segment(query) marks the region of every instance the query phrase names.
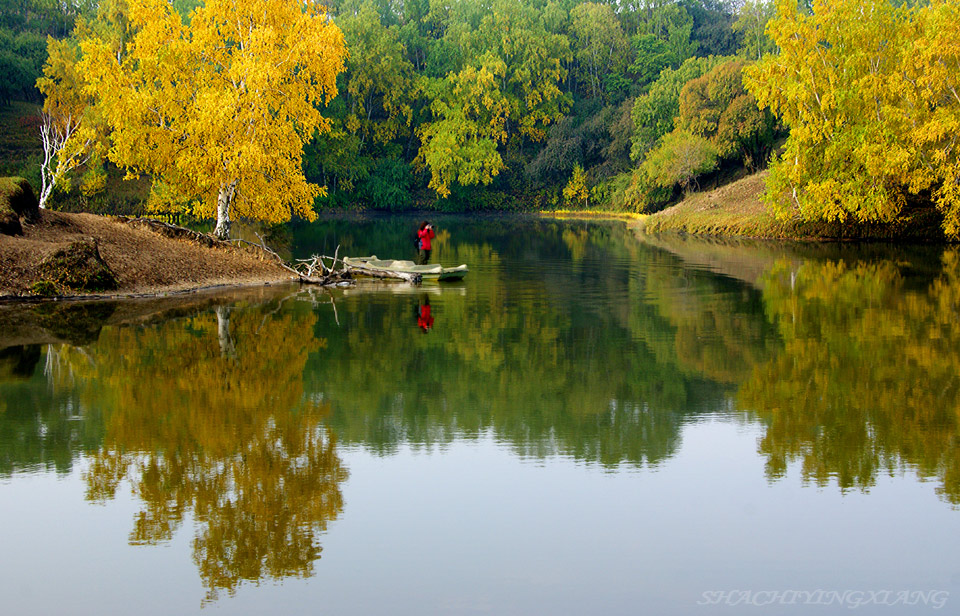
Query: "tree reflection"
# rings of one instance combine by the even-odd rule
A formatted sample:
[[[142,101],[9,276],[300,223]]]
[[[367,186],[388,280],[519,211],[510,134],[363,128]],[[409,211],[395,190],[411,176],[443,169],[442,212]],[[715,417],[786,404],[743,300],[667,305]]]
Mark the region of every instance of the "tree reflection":
[[[670,310],[660,310],[646,298],[661,292],[659,279],[646,271],[655,269],[664,254],[640,247],[622,227],[540,221],[533,233],[526,227],[502,229],[506,239],[486,241],[487,226],[477,230],[475,241],[464,241],[446,248],[450,262],[471,262],[470,254],[491,270],[510,269],[510,275],[481,274],[468,281],[466,293],[442,286],[430,300],[437,323],[428,337],[408,325],[416,300],[404,303],[392,296],[348,295],[339,306],[340,326],[321,319],[317,329],[330,342],[321,362],[307,366],[307,388],[322,393],[334,409],[330,422],[344,440],[387,455],[403,444],[431,446],[490,433],[522,456],[565,455],[606,466],[660,464],[677,450],[684,418],[722,405],[728,383],[719,384],[697,366],[690,368],[678,359]],[[728,319],[744,326],[739,331],[731,327],[732,351],[763,356],[764,349],[751,349],[765,330],[748,324],[764,320],[756,291],[751,302],[719,303],[714,309],[732,308],[741,311]],[[719,366],[733,366],[729,356],[715,359]]]
[[[767,457],[768,475],[780,477],[791,460],[802,460],[803,477],[822,485],[835,478],[842,488],[869,488],[879,474],[909,467],[922,478],[935,477],[941,482],[937,492],[951,503],[960,504],[960,265],[957,249],[944,252],[941,272],[928,284],[914,289],[896,262],[887,260],[879,262],[809,261],[798,267],[782,263],[766,274],[764,302],[784,341],[784,349],[774,360],[757,365],[740,390],[740,405],[753,409],[768,426],[759,448]]]
[[[111,499],[126,478],[144,505],[129,536],[132,544],[153,544],[169,540],[191,510],[198,528],[193,543],[194,558],[211,600],[221,591],[233,593],[241,582],[292,576],[310,576],[320,552],[317,536],[343,509],[340,485],[348,475],[336,452],[336,437],[323,423],[327,407],[304,396],[301,375],[308,355],[323,346],[312,333],[317,318],[311,310],[267,305],[219,309],[154,327],[103,328],[98,345],[89,349],[89,358],[76,357],[71,371],[82,384],[83,396],[103,408],[104,438],[84,475],[89,500]]]

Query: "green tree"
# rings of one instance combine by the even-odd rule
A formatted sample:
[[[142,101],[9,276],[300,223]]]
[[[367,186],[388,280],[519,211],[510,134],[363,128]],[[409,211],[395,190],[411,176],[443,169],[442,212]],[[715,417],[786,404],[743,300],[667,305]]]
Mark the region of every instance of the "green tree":
[[[645,85],[656,80],[663,69],[676,65],[676,57],[672,52],[665,41],[650,33],[638,35],[632,39],[632,44],[635,56],[634,62],[629,68],[630,72],[635,75],[639,84]]]
[[[739,158],[750,166],[762,165],[773,144],[776,133],[776,122],[770,111],[759,109],[756,99],[745,89],[742,80],[743,61],[734,60],[718,65],[702,76],[686,83],[681,91],[677,126],[682,129],[709,140],[716,146],[719,156],[726,159]]]
[[[629,56],[630,46],[611,5],[587,2],[578,5],[570,11],[570,31],[578,66],[579,81],[587,86],[589,95],[595,97],[606,96],[606,79],[608,75],[623,74],[631,63]]]
[[[559,86],[567,73],[562,63],[569,55],[567,38],[547,30],[533,7],[506,0],[457,2],[449,7],[434,7],[433,18],[443,24],[442,48],[454,52],[448,60],[453,68],[442,78],[433,78],[426,92],[430,103],[430,119],[418,129],[421,145],[415,163],[431,172],[429,186],[442,198],[450,195],[450,186],[488,184],[506,167],[502,154],[507,147],[518,149],[526,142],[538,142],[544,139],[547,127],[561,118],[568,103]]]
[[[776,10],[774,0],[746,0],[740,8],[737,21],[732,26],[733,31],[742,34],[743,42],[738,53],[748,59],[759,61],[765,53],[776,53],[778,47],[766,34],[767,23],[774,17]]]
[[[505,167],[497,147],[506,141],[506,123],[510,107],[498,86],[506,67],[497,57],[488,56],[478,70],[471,65],[444,80],[431,84],[428,91],[432,97],[431,110],[434,121],[421,127],[419,134],[422,144],[416,160],[417,164],[429,170],[431,175],[429,187],[442,197],[450,196],[450,187],[455,184],[466,185],[487,184]]]
[[[711,58],[690,58],[677,69],[664,69],[646,94],[636,98],[632,111],[634,125],[633,142],[631,148],[631,159],[640,160],[651,149],[656,146],[659,139],[674,129],[675,119],[679,112],[679,99],[682,88],[689,81],[701,76],[727,59],[710,57]]]
[[[665,136],[657,148],[649,152],[643,166],[644,172],[654,183],[663,188],[668,188],[678,184],[683,191],[688,191],[696,181],[696,177],[717,168],[718,154],[715,146],[705,139],[679,129]]]
[[[406,58],[406,51],[400,40],[398,26],[387,27],[382,22],[373,2],[368,0],[350,11],[341,10],[336,22],[343,31],[349,54],[346,62],[344,97],[347,110],[345,129],[361,137],[360,147],[368,139],[379,144],[386,144],[408,130],[413,119],[414,107],[422,89],[422,77],[416,73],[414,67]]]

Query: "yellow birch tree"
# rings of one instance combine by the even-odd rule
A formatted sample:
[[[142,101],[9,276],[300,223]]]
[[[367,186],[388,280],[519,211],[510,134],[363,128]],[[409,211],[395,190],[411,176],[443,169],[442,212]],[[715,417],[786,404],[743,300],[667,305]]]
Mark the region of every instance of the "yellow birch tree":
[[[317,0],[209,0],[184,19],[166,0],[129,0],[128,16],[134,35],[123,50],[95,33],[80,39],[83,56],[79,69],[86,75],[86,91],[95,101],[112,132],[108,157],[131,175],[151,174],[181,200],[190,202],[196,215],[217,217],[216,236],[227,238],[232,217],[240,216],[272,222],[287,221],[293,215],[314,220],[313,201],[325,189],[307,182],[301,170],[302,147],[316,132],[328,130],[329,122],[317,108],[337,95],[336,76],[343,70],[346,51],[343,35]]]
[[[580,164],[575,164],[571,178],[566,186],[563,190],[563,196],[568,204],[579,204],[585,207],[589,194],[587,186],[587,176]]]
[[[921,201],[933,201],[944,215],[943,230],[950,237],[960,236],[960,156],[958,150],[960,123],[960,5],[954,0],[932,0],[922,3],[895,3],[890,0],[814,0],[811,13],[798,7],[795,0],[777,0],[777,16],[768,23],[767,32],[780,49],[779,55],[766,55],[760,63],[744,68],[744,83],[761,105],[768,107],[791,128],[783,153],[771,166],[768,197],[784,216],[798,212],[803,218],[831,220],[896,221],[911,194]]]

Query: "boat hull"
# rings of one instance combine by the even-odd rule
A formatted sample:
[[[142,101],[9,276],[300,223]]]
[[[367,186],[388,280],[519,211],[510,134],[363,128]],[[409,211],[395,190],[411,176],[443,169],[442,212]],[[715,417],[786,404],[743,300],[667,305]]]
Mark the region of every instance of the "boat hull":
[[[451,281],[462,280],[469,270],[466,264],[462,264],[456,267],[443,267],[437,264],[418,265],[411,261],[401,260],[380,260],[375,255],[368,257],[347,257],[343,259],[345,265],[362,267],[374,270],[398,272],[412,274],[419,274],[423,280]]]

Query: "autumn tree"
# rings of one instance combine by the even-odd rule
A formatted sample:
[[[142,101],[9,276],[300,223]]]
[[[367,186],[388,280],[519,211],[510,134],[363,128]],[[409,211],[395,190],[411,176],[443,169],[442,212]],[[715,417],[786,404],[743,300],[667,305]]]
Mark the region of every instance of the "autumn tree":
[[[231,217],[243,216],[274,222],[289,220],[292,214],[313,220],[312,201],[325,190],[306,181],[301,168],[302,147],[316,132],[326,130],[329,124],[317,107],[337,95],[336,76],[343,70],[346,51],[342,34],[319,2],[287,0],[210,0],[189,13],[188,20],[164,0],[129,0],[129,18],[135,35],[123,51],[96,33],[80,40],[84,56],[79,68],[87,77],[86,92],[95,99],[112,131],[108,158],[132,174],[148,173],[164,183],[180,199],[190,202],[196,215],[217,215],[216,236],[228,238]]]
[[[112,498],[125,479],[141,505],[128,538],[131,544],[157,544],[169,541],[188,516],[193,518],[193,558],[211,601],[222,591],[233,593],[243,582],[310,576],[322,550],[317,537],[344,508],[340,486],[348,474],[337,453],[336,436],[323,422],[330,409],[305,395],[302,376],[309,357],[326,344],[313,334],[318,319],[307,302],[279,313],[283,297],[265,303],[220,305],[214,309],[147,327],[112,327],[103,329],[98,342],[87,349],[64,346],[62,351],[82,403],[103,413],[103,442],[90,455],[84,474],[88,498],[98,502]]]
[[[589,194],[587,186],[587,177],[582,167],[578,163],[574,168],[570,179],[563,191],[564,198],[568,203],[573,204],[578,203],[582,205],[586,204]]]
[[[755,365],[736,393],[738,406],[756,414],[766,427],[757,449],[767,459],[767,475],[781,478],[792,463],[799,462],[803,478],[820,486],[835,482],[842,488],[870,489],[881,475],[908,468],[924,480],[937,480],[936,493],[954,505],[960,504],[960,393],[956,385],[960,361],[960,324],[955,315],[960,296],[960,253],[955,249],[943,250],[939,269],[923,259],[925,276],[916,276],[918,262],[859,259],[854,254],[842,259],[798,262],[782,259],[761,276],[765,314],[778,331],[783,347],[779,353]]]
[[[48,58],[43,69],[43,75],[36,84],[45,97],[44,104],[41,114],[41,140],[43,151],[43,159],[40,166],[41,180],[39,206],[44,209],[54,190],[58,185],[63,188],[71,173],[83,165],[91,155],[95,131],[91,125],[92,120],[87,98],[83,94],[83,80],[77,69],[79,50],[72,39],[57,40],[51,38],[48,43]]]
[[[125,0],[103,0],[90,18],[78,17],[71,37],[58,39],[51,37],[47,39],[47,56],[36,84],[44,99],[41,115],[41,142],[44,156],[40,166],[41,186],[39,198],[40,206],[44,208],[55,189],[68,190],[73,174],[93,160],[99,160],[104,152],[108,128],[94,97],[87,92],[87,75],[80,65],[82,58],[80,40],[96,37],[104,41],[116,54],[123,54],[133,34],[127,15],[127,6]]]
[[[792,130],[782,156],[772,165],[768,186],[769,198],[782,215],[798,213],[807,219],[881,221],[895,221],[910,194],[924,200],[928,194],[944,214],[943,230],[950,236],[960,235],[960,157],[957,152],[960,124],[960,6],[953,0],[934,0],[928,3],[894,5],[888,0],[817,0],[808,13],[791,0],[778,0],[776,17],[768,24],[768,32],[780,49],[780,55],[767,57],[756,66],[745,69],[746,84],[762,106],[769,106]]]

